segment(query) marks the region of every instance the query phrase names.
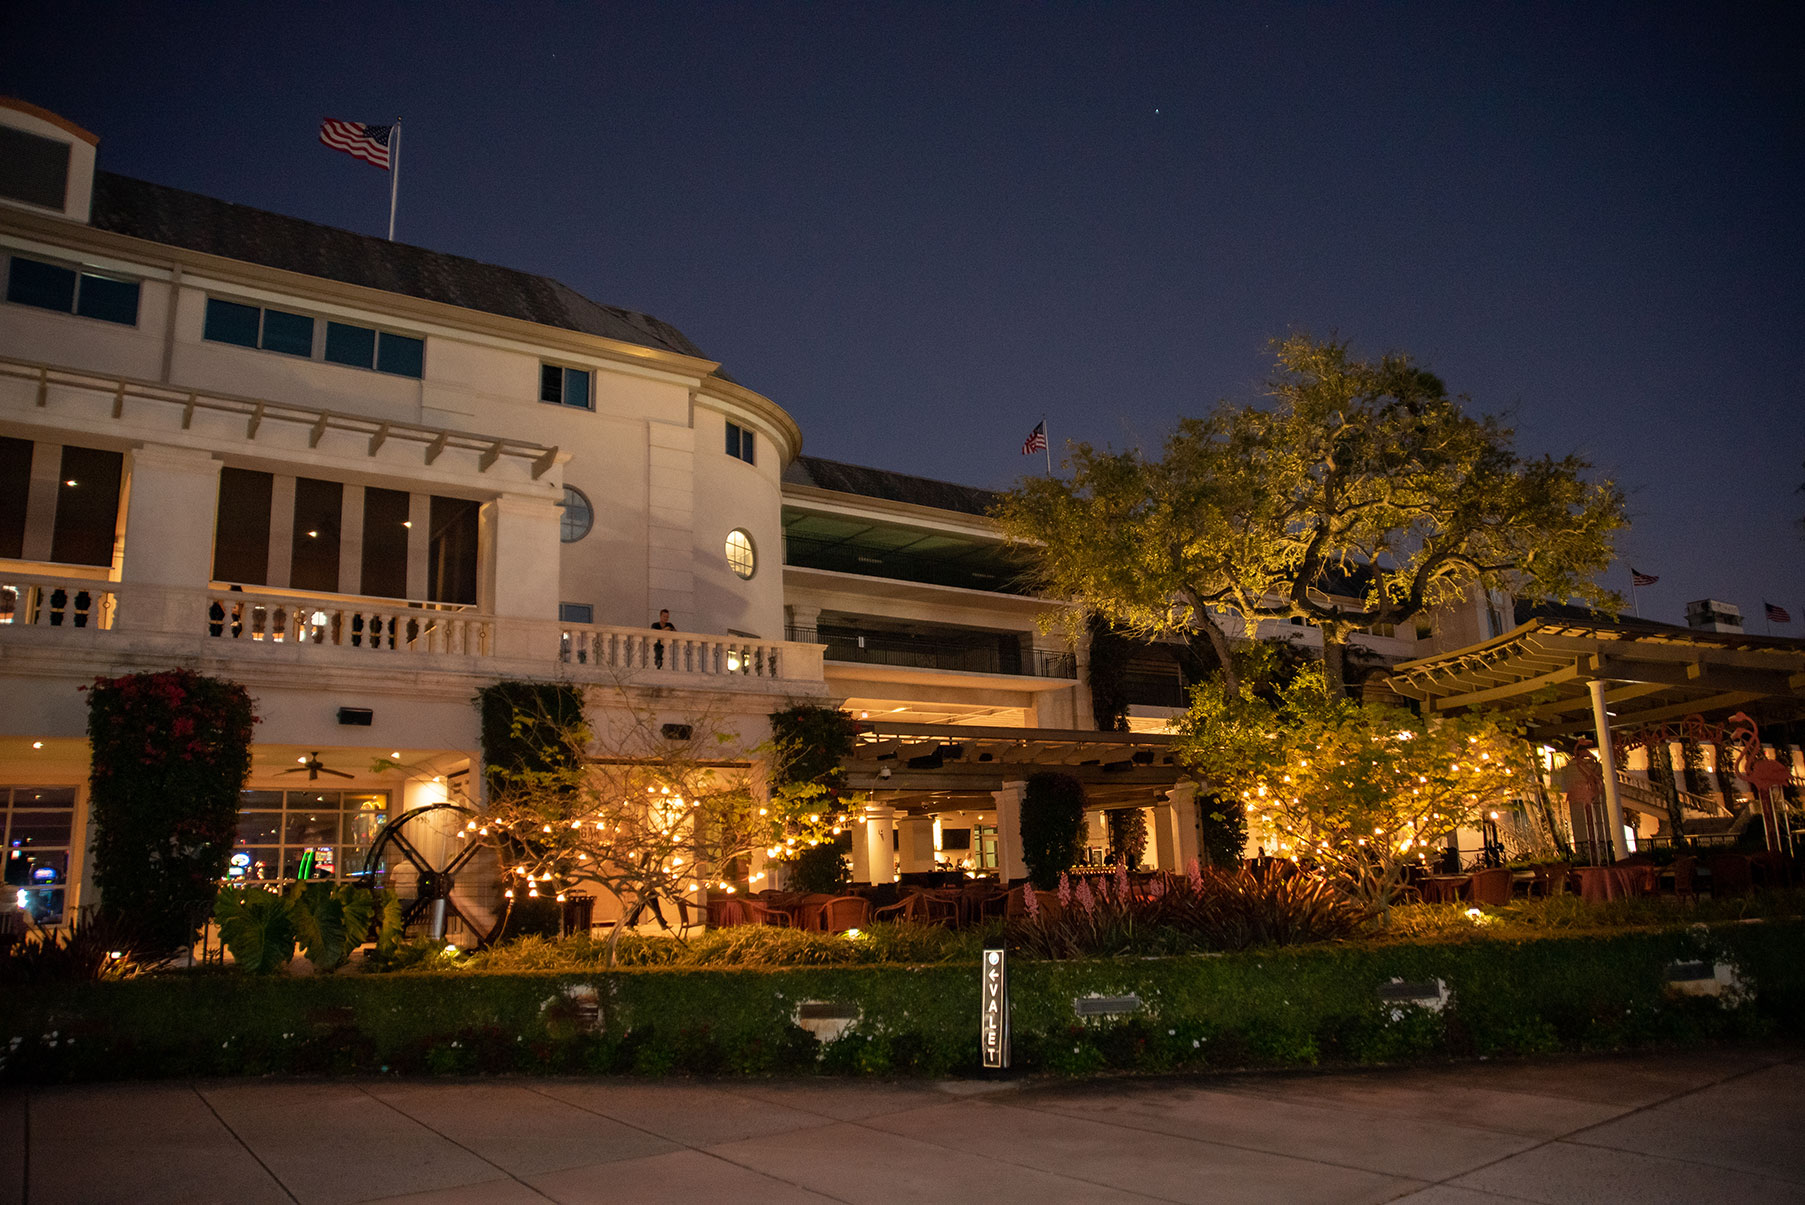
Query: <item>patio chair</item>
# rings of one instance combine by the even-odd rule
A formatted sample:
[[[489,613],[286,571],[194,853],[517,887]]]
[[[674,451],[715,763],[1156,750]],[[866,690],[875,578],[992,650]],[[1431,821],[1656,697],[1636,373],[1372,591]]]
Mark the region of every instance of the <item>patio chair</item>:
[[[894,903],[878,907],[873,912],[873,919],[880,921],[891,920],[917,922],[921,920],[923,892],[911,891]]]
[[[1472,903],[1498,906],[1509,905],[1512,894],[1512,872],[1507,868],[1499,867],[1476,871],[1471,877],[1470,896]]]
[[[861,896],[849,895],[830,898],[820,905],[817,911],[819,922],[818,926],[823,932],[836,933],[866,925],[870,921],[871,911],[870,901]]]
[[[1748,858],[1741,854],[1725,852],[1712,855],[1708,861],[1711,877],[1711,892],[1714,899],[1746,894],[1752,885]]]
[[[739,902],[751,924],[785,927],[794,927],[796,921],[790,912],[758,900],[747,899]]]
[[[1697,899],[1695,877],[1697,858],[1691,855],[1682,855],[1674,859],[1671,867],[1674,885],[1674,894],[1677,899],[1689,899],[1696,903]]]

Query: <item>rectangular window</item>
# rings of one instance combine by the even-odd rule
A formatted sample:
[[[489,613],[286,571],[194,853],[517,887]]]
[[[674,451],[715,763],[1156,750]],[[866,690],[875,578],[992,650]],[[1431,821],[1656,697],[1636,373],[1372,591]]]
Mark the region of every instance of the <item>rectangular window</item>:
[[[13,128],[0,126],[0,196],[56,210],[63,210],[66,203],[70,145],[65,143]]]
[[[7,287],[7,301],[66,313],[73,312],[75,300],[76,274],[73,269],[40,262],[15,255],[11,258]]]
[[[261,311],[256,307],[209,297],[206,309],[203,335],[204,339],[247,347],[257,347]]]
[[[566,623],[589,624],[593,623],[593,604],[565,603],[559,603],[559,621]]]
[[[211,340],[309,358],[315,357],[315,318],[305,315],[212,298],[208,299],[203,338]],[[349,323],[325,320],[325,336],[318,357],[323,361],[417,379],[423,376],[424,341],[420,338],[392,333]]]
[[[245,791],[241,793],[237,833],[227,865],[227,878],[234,881],[265,882],[298,879],[343,879],[361,874],[372,842],[388,816],[388,793],[298,789]]]
[[[302,477],[296,479],[293,524],[293,537],[290,584],[294,589],[335,592],[339,589],[340,528],[342,512],[342,486],[337,482]]]
[[[422,339],[385,332],[380,332],[376,367],[379,372],[417,379],[423,377],[423,352],[424,344]]]
[[[328,322],[323,358],[330,362],[379,371],[390,374],[418,379],[423,375],[423,339],[411,337],[340,322]]]
[[[755,432],[728,421],[726,425],[726,454],[741,459],[749,464],[755,464]]]
[[[267,583],[273,478],[269,473],[227,467],[221,470],[214,548],[213,581],[258,585]]]
[[[467,605],[476,603],[479,504],[470,500],[433,496],[430,501],[429,584],[428,600]]]
[[[406,597],[410,499],[407,492],[367,486],[364,492],[361,593],[369,596],[399,598]]]
[[[0,849],[4,849],[3,873],[8,907],[17,901],[38,924],[53,925],[62,921],[69,868],[75,792],[73,787],[0,787]]]
[[[542,363],[540,397],[542,402],[586,409],[591,409],[590,388],[590,373],[585,370]]]
[[[330,362],[368,369],[374,366],[375,359],[376,331],[367,328],[336,322],[328,322],[324,352],[324,359]]]
[[[67,446],[62,449],[61,472],[53,530],[51,560],[62,563],[92,565],[111,565],[116,533],[123,457],[116,452]]]
[[[262,334],[260,344],[263,349],[307,358],[312,355],[313,347],[314,320],[310,317],[266,308],[263,312]]]
[[[9,264],[6,296],[8,301],[130,326],[137,324],[140,289],[139,282],[119,280],[65,266],[37,261],[14,255]]]
[[[26,513],[30,489],[30,474],[34,445],[30,440],[0,437],[0,559],[20,559],[23,555]]]

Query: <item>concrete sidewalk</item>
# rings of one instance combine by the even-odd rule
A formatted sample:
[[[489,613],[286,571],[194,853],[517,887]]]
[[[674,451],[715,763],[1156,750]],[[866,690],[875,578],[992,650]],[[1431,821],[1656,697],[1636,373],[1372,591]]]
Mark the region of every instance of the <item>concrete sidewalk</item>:
[[[799,1202],[1289,1202],[1805,1202],[1805,1049],[1773,1048],[1355,1073],[1247,1075],[1015,1085],[868,1083],[825,1080],[701,1082],[551,1079],[408,1082],[203,1082],[12,1090],[0,1096],[0,1203],[353,1201],[716,1203]]]

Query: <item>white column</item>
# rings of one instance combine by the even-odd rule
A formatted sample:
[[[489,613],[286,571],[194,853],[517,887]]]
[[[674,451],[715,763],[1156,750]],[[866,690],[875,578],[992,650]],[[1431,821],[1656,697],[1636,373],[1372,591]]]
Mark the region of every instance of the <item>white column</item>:
[[[362,594],[362,573],[365,489],[362,485],[346,484],[341,487],[341,509],[339,563],[339,593]]]
[[[125,459],[126,535],[121,572],[122,582],[204,590],[211,579],[213,543],[221,463],[204,450],[145,444],[128,452]]]
[[[48,562],[52,556],[55,516],[60,494],[62,445],[39,441],[34,443],[29,481],[22,560]]]
[[[895,822],[890,807],[869,807],[866,812],[863,835],[867,846],[866,858],[870,877],[866,881],[876,884],[892,883],[896,881],[894,840]]]
[[[1181,780],[1168,792],[1167,801],[1174,831],[1173,845],[1176,862],[1171,869],[1179,871],[1187,870],[1191,862],[1199,858],[1198,838],[1199,834],[1198,813],[1196,799],[1198,784],[1188,780]]]
[[[804,604],[789,604],[785,608],[786,639],[790,630],[802,629],[810,632],[817,630],[821,608]]]
[[[405,598],[418,601],[426,599],[430,588],[430,525],[431,495],[422,493],[410,493],[409,500],[408,537],[406,569]]]
[[[1025,795],[1026,781],[1003,782],[1001,789],[991,793],[995,802],[999,874],[1004,883],[1027,877],[1021,850],[1020,821],[1021,806]]]
[[[871,870],[870,848],[863,820],[855,818],[852,822],[852,836],[850,852],[851,870],[851,878],[854,883],[867,884],[872,883]]]
[[[479,607],[506,622],[497,624],[495,647],[500,657],[552,659],[557,656],[558,608],[560,581],[559,507],[553,499],[503,496],[483,504],[480,514],[479,561]]]
[[[900,821],[900,869],[903,874],[932,872],[935,868],[933,834],[933,819],[929,817],[910,817]]]
[[[1151,808],[1151,827],[1153,839],[1153,869],[1173,871],[1180,869],[1177,850],[1178,840],[1173,807],[1163,801]]]
[[[272,479],[269,540],[268,544],[267,585],[274,588],[288,588],[291,582],[296,479],[293,475],[273,474]]]
[[[1605,693],[1606,683],[1602,680],[1592,680],[1588,684],[1592,704],[1605,797],[1607,824],[1614,860],[1621,860],[1629,856],[1624,831],[1624,819],[1616,774],[1614,754],[1606,707]]]

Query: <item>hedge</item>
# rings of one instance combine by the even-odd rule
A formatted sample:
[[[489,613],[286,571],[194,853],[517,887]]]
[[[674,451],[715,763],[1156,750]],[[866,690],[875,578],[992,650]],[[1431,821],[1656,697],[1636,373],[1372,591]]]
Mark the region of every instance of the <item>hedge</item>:
[[[975,964],[726,970],[639,969],[581,974],[471,972],[276,978],[204,973],[18,988],[0,998],[0,1080],[35,1082],[148,1077],[285,1074],[668,1073],[755,1075],[786,1073],[961,1075],[978,1073],[978,978]],[[1359,1064],[1630,1048],[1797,1035],[1805,1010],[1804,923],[1785,921],[1618,935],[1410,945],[1336,945],[1229,955],[1077,962],[1017,961],[1012,968],[1013,1070],[1056,1074]],[[1750,993],[1739,1005],[1664,991],[1670,963],[1730,963]],[[804,1000],[851,1005],[859,1018],[841,1037],[823,1043],[793,1022]],[[1379,1001],[1382,984],[1440,979],[1452,995],[1440,1012]],[[1078,996],[1132,994],[1145,1002],[1141,1013],[1080,1019],[1072,1006]]]

